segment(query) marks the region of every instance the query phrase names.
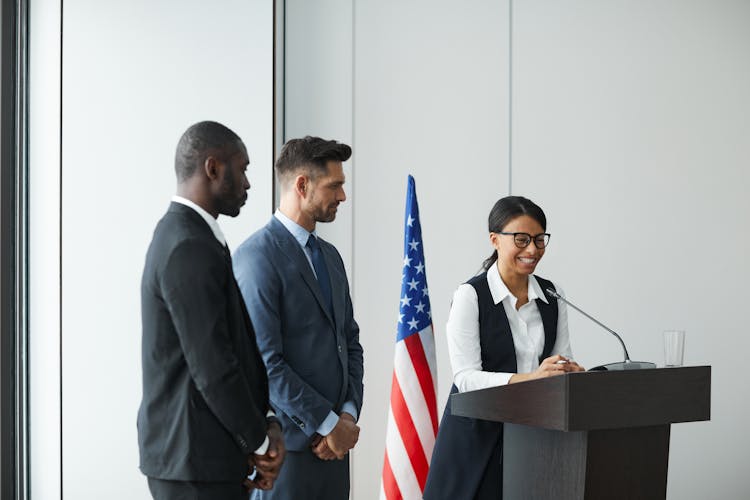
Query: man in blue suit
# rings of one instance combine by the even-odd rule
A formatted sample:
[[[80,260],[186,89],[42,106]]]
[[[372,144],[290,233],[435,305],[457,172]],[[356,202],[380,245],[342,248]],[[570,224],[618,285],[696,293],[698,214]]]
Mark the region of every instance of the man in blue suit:
[[[338,205],[345,200],[343,163],[351,156],[351,148],[346,145],[309,136],[286,143],[275,165],[276,174],[281,190],[280,205],[268,224],[251,236],[237,249],[233,259],[234,271],[256,332],[259,348],[267,368],[271,404],[282,424],[288,456],[272,491],[253,491],[253,499],[294,500],[300,499],[347,500],[349,493],[349,474],[348,451],[357,443],[359,428],[356,424],[362,405],[363,351],[359,341],[359,328],[354,319],[348,283],[342,259],[334,246],[318,237],[315,230],[317,222],[332,222],[335,218]]]

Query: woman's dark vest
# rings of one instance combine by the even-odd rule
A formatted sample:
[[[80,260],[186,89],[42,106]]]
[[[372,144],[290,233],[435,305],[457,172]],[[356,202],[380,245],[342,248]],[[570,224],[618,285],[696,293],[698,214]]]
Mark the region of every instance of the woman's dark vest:
[[[502,467],[500,450],[502,446],[502,423],[493,422],[450,415],[450,399],[444,411],[432,456],[429,473],[424,492],[424,500],[463,500],[491,498],[495,500],[502,497]],[[478,299],[482,371],[517,373],[517,359],[509,322],[502,302],[494,305],[485,272],[467,281],[475,289]],[[556,339],[558,312],[557,301],[547,295],[546,288],[551,287],[554,291],[554,285],[547,280],[536,277],[549,303],[536,299],[544,327],[545,337],[544,347],[540,362],[550,355]],[[450,394],[458,392],[453,384]]]

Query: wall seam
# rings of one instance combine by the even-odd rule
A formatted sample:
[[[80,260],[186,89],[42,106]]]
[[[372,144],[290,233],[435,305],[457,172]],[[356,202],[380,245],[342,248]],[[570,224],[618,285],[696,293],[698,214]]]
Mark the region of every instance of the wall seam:
[[[64,35],[64,0],[60,0],[60,105],[59,128],[59,201],[59,245],[58,249],[59,259],[59,329],[59,349],[60,411],[60,500],[63,500],[64,495],[63,434],[63,351],[63,181],[63,120],[64,96],[63,92],[64,86]]]
[[[508,194],[512,195],[513,167],[513,0],[509,0],[509,14],[508,25],[509,29],[508,48]]]
[[[353,154],[356,158],[355,135],[355,95],[356,91],[355,80],[356,43],[355,26],[356,0],[351,0],[351,105],[351,143]],[[356,296],[355,255],[355,219],[357,199],[355,195],[355,185],[354,178],[356,174],[354,170],[355,162],[352,157],[351,208],[351,242],[350,246],[351,250],[350,258],[351,266],[351,277],[350,292],[352,296],[351,301],[356,304]],[[355,496],[355,467],[353,454],[350,454],[350,498],[354,500]]]

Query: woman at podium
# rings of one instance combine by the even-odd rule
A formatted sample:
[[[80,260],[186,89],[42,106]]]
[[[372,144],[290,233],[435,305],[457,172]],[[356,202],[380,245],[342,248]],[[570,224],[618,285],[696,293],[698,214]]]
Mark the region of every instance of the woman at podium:
[[[517,195],[501,198],[493,207],[488,218],[489,239],[494,251],[483,265],[483,272],[458,287],[454,295],[446,330],[454,383],[450,393],[469,391],[583,370],[572,358],[565,305],[546,294],[547,286],[560,291],[553,283],[533,274],[545,252],[550,236],[546,231],[546,217],[541,208],[529,199]],[[450,415],[450,408],[446,407],[438,432],[424,494],[424,500],[453,499],[496,500],[502,498],[502,423],[486,421]]]

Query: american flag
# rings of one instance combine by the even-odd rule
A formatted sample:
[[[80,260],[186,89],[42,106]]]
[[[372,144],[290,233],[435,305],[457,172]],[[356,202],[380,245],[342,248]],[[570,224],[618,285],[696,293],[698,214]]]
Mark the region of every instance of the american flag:
[[[416,192],[414,178],[410,175],[408,179],[406,205],[403,271],[390,404],[387,427],[385,456],[382,476],[380,500],[421,500],[426,480],[438,426],[436,396],[436,367],[434,339]]]

